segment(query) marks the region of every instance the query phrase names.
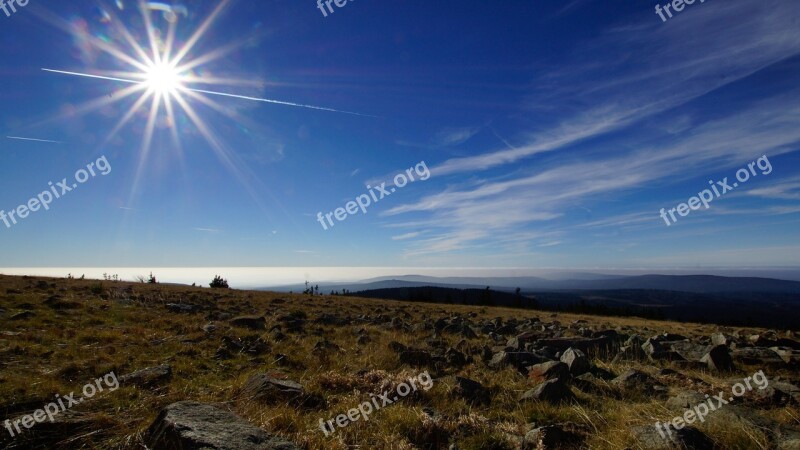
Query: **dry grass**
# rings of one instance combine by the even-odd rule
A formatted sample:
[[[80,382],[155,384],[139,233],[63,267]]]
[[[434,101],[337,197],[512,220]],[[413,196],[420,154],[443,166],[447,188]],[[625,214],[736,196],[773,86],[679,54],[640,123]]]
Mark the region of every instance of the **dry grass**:
[[[401,364],[388,344],[393,341],[422,348],[432,332],[415,333],[358,323],[340,327],[313,323],[321,313],[348,317],[381,314],[412,324],[457,314],[476,314],[475,320],[537,317],[566,324],[579,319],[589,322],[583,326],[636,331],[644,335],[668,332],[690,336],[707,335],[718,330],[715,326],[662,322],[632,318],[593,317],[498,308],[421,304],[353,298],[210,289],[124,283],[0,276],[0,326],[0,411],[15,416],[41,407],[56,395],[78,390],[86,383],[111,371],[119,375],[159,364],[171,364],[173,371],[172,381],[151,388],[121,387],[118,391],[104,393],[72,409],[90,418],[90,430],[59,445],[65,448],[142,449],[142,435],[162,407],[179,400],[195,400],[223,405],[256,425],[289,438],[307,449],[414,449],[435,441],[446,449],[449,442],[458,442],[461,450],[485,448],[517,448],[528,423],[545,424],[571,421],[590,430],[586,448],[622,449],[634,446],[629,429],[635,425],[650,425],[673,416],[659,399],[624,397],[617,399],[577,393],[577,403],[560,406],[518,403],[519,395],[533,386],[512,369],[490,370],[480,360],[459,370],[431,371],[433,377],[457,374],[482,382],[493,394],[489,405],[471,405],[451,396],[444,377],[430,391],[417,393],[327,437],[318,429],[318,420],[333,418],[383,390],[422,371]],[[304,410],[293,406],[260,404],[243,395],[241,388],[250,375],[264,372],[294,380],[328,400],[322,410]],[[713,425],[707,423],[700,426],[724,448],[767,449],[764,432],[741,424]],[[230,359],[214,359],[222,336],[245,339],[260,336],[270,348],[260,355],[236,354]],[[292,312],[309,317],[303,334],[285,332],[286,340],[276,341],[268,330],[283,316]],[[230,327],[224,317],[248,314],[266,316],[266,332]],[[166,311],[165,303],[191,303],[208,308],[199,313],[179,314]],[[787,424],[797,424],[800,413],[793,407],[771,412],[773,418]],[[617,374],[633,366],[654,373],[645,363],[609,364],[595,363]],[[716,387],[723,383],[704,371],[680,371]],[[313,352],[314,344],[324,339],[339,346],[341,351]],[[14,313],[30,309],[35,315],[29,319],[9,320]],[[357,330],[364,329],[371,340],[363,346],[356,343]],[[219,328],[210,336],[201,328],[213,321]],[[456,346],[461,338],[443,334],[449,345]],[[482,337],[467,344],[477,348],[489,342]],[[288,355],[288,360],[277,358],[278,354]]]

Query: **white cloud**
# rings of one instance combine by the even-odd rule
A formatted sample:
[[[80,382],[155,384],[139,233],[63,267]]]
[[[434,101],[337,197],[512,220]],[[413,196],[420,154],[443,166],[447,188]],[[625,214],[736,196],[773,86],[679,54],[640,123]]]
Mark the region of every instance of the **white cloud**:
[[[793,90],[776,97],[737,105],[733,113],[723,111],[706,119],[684,113],[663,119],[663,113],[725,87],[800,52],[800,33],[791,33],[800,17],[800,9],[780,0],[753,0],[715,4],[682,16],[672,24],[615,28],[576,52],[574,62],[540,77],[541,87],[529,100],[537,103],[538,112],[565,118],[551,124],[539,124],[523,145],[447,160],[431,168],[432,177],[496,169],[492,175],[455,184],[410,203],[395,206],[381,214],[385,217],[411,213],[423,216],[398,225],[430,226],[428,238],[414,241],[406,256],[417,256],[484,247],[523,230],[545,233],[563,219],[569,205],[586,204],[634,195],[637,189],[663,187],[706,174],[717,180],[722,171],[738,168],[764,154],[773,157],[796,150],[800,137],[800,91]],[[628,210],[609,217],[600,217],[584,227],[658,227],[657,207],[651,212]],[[629,128],[624,138],[601,142],[592,139]],[[648,122],[657,116],[663,141],[654,140]],[[768,192],[793,196],[795,185],[785,185]],[[521,160],[535,158],[535,163],[519,167]],[[595,54],[607,56],[610,49],[611,60],[599,61]],[[565,227],[562,232],[581,233],[576,227]],[[534,239],[527,236],[514,244],[523,245]],[[508,174],[496,174],[508,165]]]
[[[393,240],[401,240],[410,239],[418,236],[422,233],[420,232],[412,232],[404,234],[390,237]]]

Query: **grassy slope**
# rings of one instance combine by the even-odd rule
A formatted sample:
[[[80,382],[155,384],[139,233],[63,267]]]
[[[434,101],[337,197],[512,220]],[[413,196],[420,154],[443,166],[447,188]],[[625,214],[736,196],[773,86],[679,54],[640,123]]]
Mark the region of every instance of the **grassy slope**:
[[[459,374],[479,381],[494,392],[490,406],[471,406],[449,396],[444,379],[416,398],[407,398],[372,415],[368,422],[358,421],[326,438],[318,428],[318,419],[335,417],[367,399],[369,393],[383,391],[382,384],[414,376],[421,370],[402,365],[388,345],[391,340],[422,348],[432,332],[421,335],[356,323],[341,327],[314,324],[313,319],[323,313],[354,317],[364,314],[385,314],[412,323],[459,314],[477,313],[476,319],[540,317],[545,322],[557,320],[564,325],[581,318],[599,329],[608,327],[651,335],[663,331],[691,336],[712,334],[718,327],[620,318],[581,316],[499,308],[421,304],[353,298],[209,289],[124,283],[0,276],[0,337],[0,408],[31,400],[30,412],[50,401],[54,394],[77,391],[86,383],[113,370],[118,376],[146,367],[167,363],[173,366],[173,380],[152,389],[123,387],[114,392],[106,392],[72,409],[90,418],[90,425],[81,431],[87,435],[65,444],[68,448],[141,449],[141,436],[161,408],[174,401],[191,400],[220,403],[264,429],[283,435],[309,449],[381,448],[410,449],[436,435],[456,435],[461,449],[488,447],[487,441],[524,433],[526,424],[570,421],[586,425],[592,433],[586,444],[592,448],[622,449],[633,444],[628,430],[635,424],[648,425],[675,415],[664,410],[663,402],[645,398],[609,399],[578,393],[579,401],[573,405],[519,404],[516,398],[533,385],[512,369],[493,371],[479,361],[460,370],[431,375]],[[279,315],[301,310],[309,319],[305,334],[287,333],[287,340],[274,342],[269,332],[227,327],[227,321],[216,321],[220,328],[210,336],[200,328],[208,322],[208,311],[192,314],[167,313],[165,302],[213,305],[218,313],[266,315],[269,329]],[[250,375],[261,372],[283,375],[328,398],[327,409],[308,412],[291,407],[258,404],[241,395],[241,387]],[[213,358],[223,336],[262,336],[271,349],[260,356],[238,355],[225,361]],[[767,448],[761,432],[733,424],[725,428],[704,429],[727,448]],[[798,423],[798,409],[786,407],[765,413],[785,423]],[[313,346],[323,337],[343,348],[341,352],[313,353]],[[595,362],[617,374],[630,367],[647,367],[647,363],[612,365]],[[721,387],[721,381],[704,372],[680,371]],[[355,329],[366,328],[372,341],[364,345],[356,345]],[[21,310],[33,310],[35,317],[11,321],[8,317]],[[279,366],[274,360],[277,353],[288,355],[293,366]],[[443,416],[434,421],[421,410],[427,405]],[[467,342],[475,348],[488,343],[487,337]],[[368,377],[355,376],[362,369],[375,371]],[[443,335],[454,347],[461,338]],[[740,368],[742,377],[759,368]],[[61,299],[49,305],[44,302],[56,294]]]

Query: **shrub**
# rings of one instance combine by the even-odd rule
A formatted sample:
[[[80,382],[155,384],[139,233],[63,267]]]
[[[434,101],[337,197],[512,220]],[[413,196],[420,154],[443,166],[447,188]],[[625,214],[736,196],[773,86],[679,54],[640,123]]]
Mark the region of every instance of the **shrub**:
[[[221,277],[217,275],[212,281],[210,284],[211,289],[212,288],[229,288],[229,286],[227,280],[226,280]]]

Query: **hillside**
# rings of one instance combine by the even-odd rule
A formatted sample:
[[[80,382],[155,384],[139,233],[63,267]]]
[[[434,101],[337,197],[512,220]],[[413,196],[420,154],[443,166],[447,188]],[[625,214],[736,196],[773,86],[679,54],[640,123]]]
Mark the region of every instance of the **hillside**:
[[[800,424],[797,329],[781,332],[758,329],[494,307],[248,291],[112,282],[0,276],[0,421],[0,449],[171,449],[175,448],[244,449],[510,449],[561,448],[630,449],[691,448],[788,449],[800,446]],[[705,395],[734,399],[681,430],[655,427],[707,402]],[[73,393],[84,400],[57,412],[52,422],[35,412]],[[106,389],[86,396],[86,386]]]

